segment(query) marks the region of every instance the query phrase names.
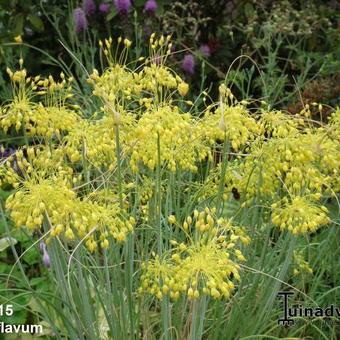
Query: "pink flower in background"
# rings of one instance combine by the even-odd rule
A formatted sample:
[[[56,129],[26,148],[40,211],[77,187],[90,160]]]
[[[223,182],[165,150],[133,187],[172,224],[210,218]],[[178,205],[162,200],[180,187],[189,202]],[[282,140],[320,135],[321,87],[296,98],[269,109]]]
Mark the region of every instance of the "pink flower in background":
[[[156,10],[158,6],[156,1],[154,0],[149,0],[145,3],[144,7],[145,11],[152,13],[154,13]]]
[[[43,254],[43,259],[42,257],[43,263],[46,266],[44,267],[50,268],[51,264],[49,255],[47,251],[47,247],[45,243],[42,241],[41,241],[39,246],[40,250]]]
[[[110,6],[108,3],[102,3],[99,5],[99,9],[100,13],[104,14],[105,15],[109,12]]]
[[[82,8],[78,7],[73,12],[73,16],[75,28],[76,33],[79,33],[87,29],[87,25],[88,26],[86,17],[85,13]]]
[[[211,56],[211,50],[208,44],[202,44],[199,49],[199,50],[202,54],[203,56],[207,57]]]
[[[129,0],[114,0],[114,4],[118,12],[125,14],[127,14],[131,6],[131,1]]]
[[[44,263],[45,267],[50,268],[51,264],[49,255],[48,254],[47,250],[45,250],[43,254],[43,265]]]
[[[96,5],[93,0],[84,0],[83,3],[83,9],[86,15],[90,16],[94,14],[96,11]]]
[[[181,66],[184,71],[189,74],[194,74],[195,70],[195,63],[194,56],[191,54],[186,54],[183,59],[182,64]]]

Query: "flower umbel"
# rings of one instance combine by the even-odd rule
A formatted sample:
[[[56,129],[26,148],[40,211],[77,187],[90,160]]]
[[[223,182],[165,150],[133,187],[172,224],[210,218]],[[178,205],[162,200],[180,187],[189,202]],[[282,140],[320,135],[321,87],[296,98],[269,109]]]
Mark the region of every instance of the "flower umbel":
[[[272,204],[272,220],[275,225],[279,226],[281,230],[286,228],[294,234],[302,234],[308,232],[313,232],[323,225],[327,224],[331,221],[327,215],[328,210],[325,206],[319,205],[306,197],[297,196],[290,201],[285,196],[281,202]]]
[[[187,295],[189,299],[195,299],[202,295],[210,295],[213,299],[229,298],[235,286],[231,278],[240,281],[239,272],[240,268],[233,258],[243,262],[245,259],[240,250],[235,247],[237,243],[248,244],[250,240],[242,228],[233,226],[231,222],[223,218],[217,219],[215,215],[216,209],[206,208],[202,211],[195,210],[192,216],[188,216],[181,227],[182,232],[188,237],[186,242],[171,240],[173,246],[171,253],[167,254],[161,259],[157,257],[144,263],[142,267],[142,272],[140,293],[145,291],[161,299],[168,293],[172,299],[176,300],[182,295]],[[172,214],[169,218],[172,224],[177,223]]]

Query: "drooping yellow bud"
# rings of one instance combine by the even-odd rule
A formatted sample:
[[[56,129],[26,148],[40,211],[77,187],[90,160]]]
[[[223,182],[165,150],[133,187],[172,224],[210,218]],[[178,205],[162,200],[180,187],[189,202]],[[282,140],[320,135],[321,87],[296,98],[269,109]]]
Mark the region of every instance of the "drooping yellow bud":
[[[168,218],[168,222],[171,224],[175,224],[176,222],[176,217],[174,215],[170,215]]]
[[[182,82],[178,84],[178,91],[181,96],[185,96],[188,93],[189,89],[189,85],[187,83],[183,82]]]

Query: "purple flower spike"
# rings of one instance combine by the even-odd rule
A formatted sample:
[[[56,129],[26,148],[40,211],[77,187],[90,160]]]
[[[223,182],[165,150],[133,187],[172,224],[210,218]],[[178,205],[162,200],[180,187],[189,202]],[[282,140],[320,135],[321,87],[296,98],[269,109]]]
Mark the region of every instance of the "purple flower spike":
[[[114,4],[118,12],[122,13],[123,14],[127,14],[131,6],[131,1],[129,0],[113,0]]]
[[[86,15],[90,16],[94,14],[96,11],[96,5],[93,0],[83,0],[83,9]]]
[[[150,13],[154,13],[156,10],[158,6],[156,1],[154,0],[149,0],[145,3],[144,7],[145,11]]]
[[[202,44],[199,49],[199,50],[202,54],[203,56],[207,57],[211,56],[211,50],[208,44]]]
[[[85,13],[82,8],[78,7],[73,12],[74,23],[75,27],[76,33],[79,33],[87,29],[87,21]]]
[[[109,12],[110,8],[110,5],[107,3],[101,3],[99,6],[99,10],[101,14],[105,15]]]
[[[195,70],[195,63],[194,56],[191,54],[186,54],[183,59],[182,64],[182,69],[187,73],[191,75],[194,74]]]

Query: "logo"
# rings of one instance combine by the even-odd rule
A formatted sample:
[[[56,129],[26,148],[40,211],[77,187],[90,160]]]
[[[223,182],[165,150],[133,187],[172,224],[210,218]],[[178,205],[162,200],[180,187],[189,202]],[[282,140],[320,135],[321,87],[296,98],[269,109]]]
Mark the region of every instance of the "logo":
[[[299,317],[304,318],[308,317],[309,318],[338,318],[340,321],[340,308],[333,305],[325,308],[317,307],[314,308],[310,307],[305,307],[299,304],[299,305],[291,307],[289,305],[289,298],[295,294],[292,292],[278,292],[278,297],[283,299],[283,317],[277,320],[279,325],[287,326],[291,326],[295,324],[294,318]]]

